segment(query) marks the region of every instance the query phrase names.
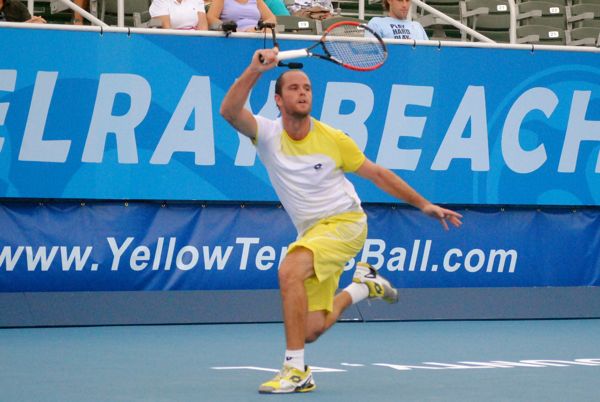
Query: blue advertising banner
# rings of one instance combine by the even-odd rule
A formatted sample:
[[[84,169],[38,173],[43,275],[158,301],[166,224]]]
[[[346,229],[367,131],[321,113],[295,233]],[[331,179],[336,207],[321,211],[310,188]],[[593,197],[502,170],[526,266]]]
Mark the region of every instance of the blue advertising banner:
[[[0,205],[0,292],[185,290],[276,289],[278,267],[289,243],[294,240],[295,231],[284,210],[274,205],[207,205],[140,203],[45,204],[5,203]],[[387,206],[368,205],[366,209],[369,219],[369,236],[363,249],[356,258],[374,265],[399,288],[594,286],[600,286],[600,212],[595,209],[561,209],[545,211],[484,209],[463,210],[465,224],[461,229],[445,232],[437,222],[412,209]],[[349,283],[356,260],[352,260],[346,265],[341,286]]]
[[[258,35],[241,34],[228,37],[154,34],[146,32],[103,32],[3,27],[0,36],[0,198],[19,198],[247,201],[276,201],[276,197],[249,141],[240,137],[217,113],[225,92],[247,64],[255,50],[271,44]],[[304,60],[304,70],[312,77],[314,89],[314,116],[349,133],[372,160],[397,172],[433,202],[455,204],[600,205],[600,53],[587,52],[496,48],[419,46],[389,43],[389,59],[381,69],[370,73],[353,72],[319,60]],[[267,73],[252,92],[249,105],[253,112],[275,119],[279,115],[273,99],[273,84],[281,70]],[[368,183],[353,179],[364,202],[392,202],[391,198]],[[280,39],[283,50],[308,46],[308,40]]]

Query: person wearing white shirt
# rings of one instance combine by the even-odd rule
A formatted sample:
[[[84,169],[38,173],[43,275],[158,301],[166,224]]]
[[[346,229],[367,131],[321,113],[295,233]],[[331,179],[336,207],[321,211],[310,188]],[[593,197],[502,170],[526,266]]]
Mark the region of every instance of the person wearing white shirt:
[[[167,29],[186,29],[207,30],[208,26],[205,9],[204,0],[153,0],[149,10],[151,17],[154,18],[158,17],[161,22],[161,27]]]
[[[411,4],[410,0],[383,0],[384,9],[388,12],[388,17],[373,17],[367,25],[383,38],[398,39],[428,40],[428,36],[420,23],[416,21],[412,21],[407,19],[410,9]]]

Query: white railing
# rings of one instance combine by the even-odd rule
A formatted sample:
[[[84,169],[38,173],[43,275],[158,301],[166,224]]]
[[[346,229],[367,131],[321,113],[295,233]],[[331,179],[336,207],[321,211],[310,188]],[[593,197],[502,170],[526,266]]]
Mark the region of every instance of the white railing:
[[[510,17],[510,21],[509,38],[511,44],[515,44],[516,40],[517,14],[515,0],[508,0]]]

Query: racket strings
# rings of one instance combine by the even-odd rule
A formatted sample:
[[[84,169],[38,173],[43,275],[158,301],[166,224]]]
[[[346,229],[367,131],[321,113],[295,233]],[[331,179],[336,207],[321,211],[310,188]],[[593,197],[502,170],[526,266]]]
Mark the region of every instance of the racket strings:
[[[367,69],[382,64],[385,60],[387,55],[385,47],[381,41],[377,38],[368,30],[356,25],[344,25],[337,26],[337,27],[328,32],[324,42],[324,46],[329,55],[344,64]]]

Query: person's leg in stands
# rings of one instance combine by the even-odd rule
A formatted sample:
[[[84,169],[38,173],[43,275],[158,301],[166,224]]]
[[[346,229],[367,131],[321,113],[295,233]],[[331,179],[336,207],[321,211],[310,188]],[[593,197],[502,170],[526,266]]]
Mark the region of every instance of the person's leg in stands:
[[[79,13],[75,12],[74,11],[73,18],[73,24],[76,25],[83,25],[84,23],[84,18]],[[88,0],[73,0],[74,4],[86,10],[88,9]]]

